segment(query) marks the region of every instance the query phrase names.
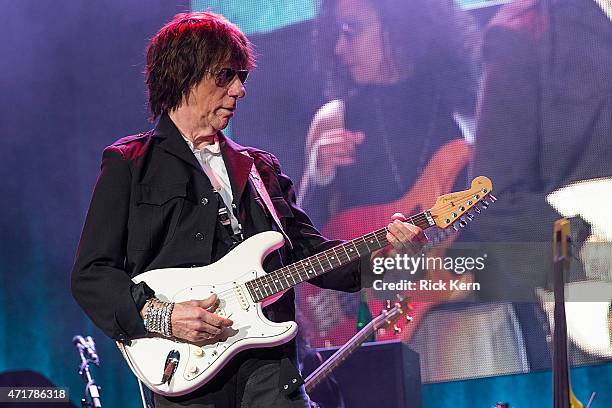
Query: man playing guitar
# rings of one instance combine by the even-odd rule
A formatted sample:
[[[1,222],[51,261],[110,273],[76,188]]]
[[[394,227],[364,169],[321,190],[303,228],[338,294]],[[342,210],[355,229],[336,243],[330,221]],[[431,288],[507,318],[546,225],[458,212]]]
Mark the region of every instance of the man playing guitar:
[[[244,83],[255,64],[252,48],[244,34],[222,16],[207,12],[179,14],[153,37],[147,48],[146,75],[150,110],[157,123],[154,130],[120,139],[104,150],[101,170],[88,212],[72,274],[72,293],[89,317],[108,335],[126,346],[140,338],[159,336],[193,344],[204,343],[234,325],[231,315],[220,316],[213,311],[220,310],[217,294],[176,303],[156,297],[156,292],[144,281],[137,283],[131,279],[148,271],[168,268],[168,279],[177,282],[193,267],[199,268],[219,261],[245,239],[263,231],[277,230],[283,233],[286,243],[270,254],[262,265],[267,270],[273,270],[340,244],[326,239],[315,229],[307,216],[296,204],[292,183],[281,171],[278,161],[269,153],[236,144],[221,133],[227,125],[245,92]],[[157,407],[305,407],[308,401],[295,368],[295,345],[292,341],[278,346],[245,350],[237,354],[205,385],[184,395],[171,397],[155,396]],[[321,287],[352,291],[361,289],[375,253],[358,259],[331,273],[313,278],[311,282]],[[404,217],[397,214],[388,226],[387,240],[395,250],[411,254],[419,250],[427,240],[419,227],[399,221]],[[263,311],[269,321],[280,322],[294,319],[294,291],[290,289]],[[173,375],[164,371],[164,382]]]

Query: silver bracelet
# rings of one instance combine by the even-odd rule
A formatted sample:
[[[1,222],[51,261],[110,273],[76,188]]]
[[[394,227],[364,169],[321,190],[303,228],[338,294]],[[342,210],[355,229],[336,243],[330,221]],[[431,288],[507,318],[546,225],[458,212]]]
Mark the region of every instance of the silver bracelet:
[[[168,337],[172,336],[171,317],[174,305],[174,302],[165,302],[153,297],[152,299],[147,300],[145,314],[144,324],[147,331],[153,333],[158,333]]]
[[[171,337],[172,335],[171,317],[174,305],[174,303],[170,302],[165,305],[164,311],[163,332],[163,336]]]

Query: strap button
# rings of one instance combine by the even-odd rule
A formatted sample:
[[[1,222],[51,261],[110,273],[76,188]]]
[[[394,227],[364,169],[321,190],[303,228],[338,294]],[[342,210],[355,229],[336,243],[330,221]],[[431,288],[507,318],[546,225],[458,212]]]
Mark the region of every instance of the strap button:
[[[204,240],[204,234],[200,233],[202,232],[198,232],[194,234],[194,239],[198,241],[200,241]]]
[[[208,204],[209,200],[208,198],[204,197],[200,199],[202,200],[200,201],[202,205],[204,205]]]

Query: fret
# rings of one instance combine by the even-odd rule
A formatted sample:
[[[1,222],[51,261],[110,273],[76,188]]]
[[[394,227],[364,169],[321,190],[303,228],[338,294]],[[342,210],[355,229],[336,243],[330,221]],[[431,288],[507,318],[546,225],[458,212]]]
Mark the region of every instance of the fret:
[[[332,268],[336,268],[340,266],[341,264],[335,252],[334,248],[329,249],[331,250],[326,251],[328,258],[329,261],[332,266]],[[337,264],[335,266],[333,262],[337,262]],[[331,257],[329,256],[330,254],[331,256]]]
[[[279,274],[279,281],[283,282],[282,281],[281,279],[284,279],[284,281],[283,285],[285,289],[291,288],[293,286],[289,283],[288,276],[287,278],[288,273],[281,273],[283,274]]]
[[[316,276],[316,273],[310,262],[308,262],[308,259],[300,261],[300,262],[302,266],[305,270],[307,275],[307,278],[310,279],[309,272],[314,276],[312,277]]]
[[[306,272],[305,271],[303,266],[298,264],[299,263],[294,263],[293,265],[292,263],[293,270],[294,280],[296,280],[298,284],[304,281],[305,280],[302,275],[302,272]]]
[[[295,278],[294,276],[293,269],[295,268],[293,264],[292,264],[285,266],[282,273],[284,278],[287,282],[287,287],[290,287],[296,284]],[[290,277],[293,282],[293,285],[289,280]]]
[[[293,264],[294,265],[295,265],[297,271],[301,271],[299,272],[298,272],[300,277],[302,277],[301,272],[302,273],[305,273],[306,278],[304,279],[302,278],[302,280],[307,280],[309,279],[308,269],[307,268],[304,264],[303,260],[300,260]]]
[[[343,255],[341,251],[339,251],[343,248],[339,247],[334,247],[333,250],[338,260],[341,265],[344,264],[348,263],[349,260],[350,262],[350,257],[349,259],[347,255],[347,258],[343,260]]]
[[[310,257],[309,259],[316,259],[319,264],[320,268],[320,272],[317,274],[321,274],[325,273],[325,269],[322,264],[319,258],[318,259],[318,254],[315,255]]]
[[[265,293],[266,296],[272,295],[273,293],[271,289],[271,288],[269,288],[269,283],[268,283],[264,281],[264,285],[263,286]],[[270,289],[270,293],[268,293],[268,288],[269,290]]]
[[[264,274],[258,279],[264,284],[264,288],[266,288],[270,287],[271,290],[270,284],[271,280],[270,282],[270,278],[268,274]]]
[[[341,251],[340,252],[338,251],[342,248],[335,247],[334,246],[333,251],[337,259],[341,265],[343,265],[347,263],[348,259],[343,259],[343,255]]]
[[[327,254],[327,251],[325,251],[321,254],[324,255],[331,268],[333,269],[334,267],[329,258]]]
[[[291,276],[295,286],[297,283],[296,278],[295,280],[295,275],[292,271],[291,274]]]
[[[262,300],[261,294],[261,290],[259,286],[257,286],[253,285],[256,295],[253,296],[255,300],[256,299],[258,302],[261,298]]]
[[[273,274],[276,282],[277,282],[281,289],[281,291],[289,288],[289,286],[286,286],[282,279],[283,277],[283,275],[281,271],[275,271],[270,274]]]
[[[370,244],[373,244],[373,240],[365,235],[362,239],[366,245],[368,249],[368,252],[370,252],[376,249],[373,245],[371,247]]]
[[[287,283],[287,287],[291,287],[292,286],[289,281],[289,277],[292,276],[288,268],[281,268],[286,270],[283,271],[283,275]],[[294,279],[294,283],[295,285],[295,281]]]
[[[379,248],[382,248],[383,246],[383,244],[382,246],[378,238],[377,233],[374,233],[374,236],[378,244]]]
[[[362,242],[361,241],[361,245],[365,245],[367,249],[367,252],[370,252],[370,249],[367,243],[365,236],[359,238]]]
[[[421,213],[411,218],[413,224],[418,226],[423,229],[426,229],[431,226],[426,214],[425,213]]]
[[[262,292],[265,296],[268,296],[268,290],[269,286],[268,283],[268,279],[267,275],[262,275],[264,276],[259,277],[259,281]]]
[[[277,275],[280,282],[283,288],[283,290],[287,289],[291,287],[291,285],[289,285],[286,279],[283,278],[285,277],[283,273],[278,273]]]
[[[362,254],[366,254],[370,252],[369,248],[367,244],[367,243],[363,237],[361,237],[360,240],[362,242],[355,241],[358,246],[359,246],[361,255]]]
[[[358,255],[358,257],[361,257],[361,253],[359,251],[355,242],[355,240],[352,241],[350,241],[350,245],[351,243],[354,248],[354,251],[356,251]],[[351,253],[353,249],[350,249]]]
[[[298,275],[300,282],[302,282],[309,279],[308,274],[308,273],[301,261],[299,261],[293,264],[295,267],[296,272]],[[303,272],[306,276],[306,278],[303,277]]]
[[[278,279],[273,278],[275,277],[270,277],[271,282],[273,283],[275,288],[277,292],[281,291],[279,290],[277,285]],[[282,287],[281,285],[281,289],[282,291]]]
[[[245,288],[246,286],[247,290],[253,299],[255,299],[255,294],[253,290],[253,281],[248,281],[245,284]]]
[[[296,267],[296,272],[298,276],[299,281],[302,282],[305,280],[302,276],[300,271],[299,268]]]
[[[352,261],[353,259],[350,255],[346,248],[348,244],[344,244],[342,245],[341,246],[341,247],[344,251],[347,257],[348,261]]]
[[[387,228],[384,228],[378,232],[377,231],[377,235],[380,234],[380,237],[377,237],[377,239],[382,241],[382,243],[379,242],[381,249],[389,244],[389,242],[386,237],[388,230]]]

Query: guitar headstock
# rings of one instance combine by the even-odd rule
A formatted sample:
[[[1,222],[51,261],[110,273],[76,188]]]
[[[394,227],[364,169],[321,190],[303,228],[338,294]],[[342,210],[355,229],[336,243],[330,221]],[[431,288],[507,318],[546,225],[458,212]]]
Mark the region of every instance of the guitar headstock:
[[[389,327],[393,325],[396,333],[400,331],[398,326],[394,324],[404,315],[409,322],[412,318],[407,314],[412,308],[407,297],[398,294],[397,299],[394,303],[390,300],[386,300],[386,307],[381,311],[381,315],[376,320],[375,328],[380,329]]]
[[[437,227],[444,229],[452,227],[456,230],[455,222],[462,228],[475,216],[470,210],[478,214],[482,209],[486,209],[491,204],[497,200],[492,194],[492,183],[490,179],[484,176],[479,176],[472,181],[470,189],[451,193],[440,196],[429,212]]]

